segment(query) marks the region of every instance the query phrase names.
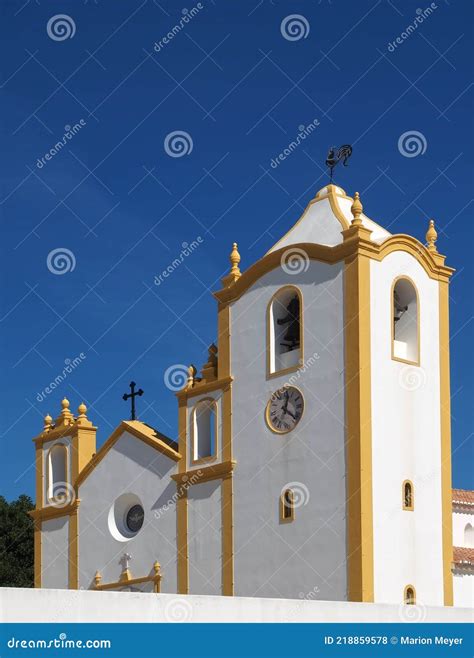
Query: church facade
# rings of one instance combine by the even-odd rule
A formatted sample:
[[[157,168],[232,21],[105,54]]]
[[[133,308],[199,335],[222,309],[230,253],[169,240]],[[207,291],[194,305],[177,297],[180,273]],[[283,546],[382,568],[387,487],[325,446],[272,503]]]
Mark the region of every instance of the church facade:
[[[242,272],[236,243],[230,256],[231,268],[217,293],[217,338],[201,371],[190,365],[186,382],[178,394],[178,437],[172,440],[139,420],[123,421],[97,452],[95,430],[83,404],[74,416],[65,398],[59,418],[46,417],[44,429],[36,439],[35,587],[125,590],[389,603],[456,606],[455,591],[464,605],[472,594],[474,555],[467,547],[462,565],[453,567],[449,354],[449,279],[453,272],[437,249],[434,222],[429,223],[425,244],[410,235],[393,235],[365,215],[358,193],[351,199],[340,187],[330,184],[318,192],[296,224],[261,259]],[[467,502],[462,513],[473,514]]]

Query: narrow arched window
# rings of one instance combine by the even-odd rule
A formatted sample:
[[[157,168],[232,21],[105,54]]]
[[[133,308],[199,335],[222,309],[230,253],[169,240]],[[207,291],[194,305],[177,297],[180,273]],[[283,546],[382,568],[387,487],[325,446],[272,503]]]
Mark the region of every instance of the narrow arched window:
[[[302,345],[303,330],[302,299],[300,291],[295,286],[286,286],[278,291],[272,298],[268,307],[267,317],[268,331],[267,329],[268,370],[269,374],[281,373],[298,368],[303,359]]]
[[[408,585],[405,587],[404,594],[404,603],[408,605],[415,605],[416,603],[416,596],[415,589],[412,585]]]
[[[404,510],[413,511],[414,509],[414,490],[412,482],[408,480],[405,480],[402,487],[403,507]]]
[[[413,283],[407,278],[399,278],[394,283],[392,290],[392,358],[419,364],[419,308],[418,297],[416,289]]]
[[[467,523],[464,530],[464,546],[467,547],[473,547],[474,545],[474,527],[470,524],[472,523]]]
[[[217,411],[216,402],[211,399],[206,399],[198,402],[194,408],[193,413],[193,436],[192,457],[193,461],[206,460],[212,459],[216,456],[217,450]]]
[[[294,493],[291,489],[287,489],[282,492],[280,499],[280,521],[284,523],[293,521],[295,517],[295,508]]]
[[[61,444],[55,444],[50,450],[48,454],[47,465],[47,495],[49,500],[55,500],[66,495],[68,490],[67,483],[67,449],[65,445]]]

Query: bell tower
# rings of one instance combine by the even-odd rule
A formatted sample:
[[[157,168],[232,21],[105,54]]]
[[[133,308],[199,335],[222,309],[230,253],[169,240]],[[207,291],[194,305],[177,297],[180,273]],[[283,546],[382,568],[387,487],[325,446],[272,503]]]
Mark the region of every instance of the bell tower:
[[[55,422],[48,413],[45,417],[43,431],[34,439],[36,458],[36,508],[31,514],[35,523],[34,539],[35,555],[34,582],[37,587],[77,588],[78,549],[78,521],[77,512],[80,501],[77,497],[76,481],[79,474],[92,457],[96,449],[96,428],[86,416],[87,409],[83,402],[79,405],[77,418],[69,409],[70,403],[65,397],[61,403],[62,409]]]

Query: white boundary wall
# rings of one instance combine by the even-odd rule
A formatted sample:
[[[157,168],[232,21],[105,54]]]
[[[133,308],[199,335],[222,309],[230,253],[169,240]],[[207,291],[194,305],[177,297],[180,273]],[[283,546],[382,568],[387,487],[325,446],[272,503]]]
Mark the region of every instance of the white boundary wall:
[[[333,622],[447,622],[471,622],[474,616],[472,610],[464,608],[417,606],[280,599],[213,596],[132,593],[126,592],[98,592],[79,590],[0,588],[0,623],[35,622],[65,623],[76,622],[145,622],[152,623],[175,622]]]

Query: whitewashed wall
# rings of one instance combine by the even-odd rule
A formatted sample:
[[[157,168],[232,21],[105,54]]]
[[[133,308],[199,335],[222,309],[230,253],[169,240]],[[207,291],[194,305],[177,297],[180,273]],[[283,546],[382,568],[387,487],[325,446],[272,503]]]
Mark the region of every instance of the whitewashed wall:
[[[0,623],[40,622],[138,622],[157,623],[178,621],[203,623],[210,622],[359,622],[402,622],[411,619],[433,623],[444,622],[468,622],[472,620],[472,610],[448,607],[444,608],[434,607],[419,608],[415,610],[416,616],[406,617],[406,610],[396,605],[320,601],[204,596],[179,596],[167,594],[149,594],[64,590],[0,588]]]
[[[69,579],[68,570],[68,560],[69,542],[68,538],[69,526],[69,517],[67,516],[42,522],[42,536],[41,540],[42,548],[42,587],[49,588],[67,588]]]
[[[415,586],[418,601],[426,605],[443,605],[443,589],[441,489],[440,469],[441,459],[440,416],[439,333],[439,316],[438,283],[430,278],[412,255],[394,251],[380,262],[371,259],[371,315],[372,413],[374,544],[374,585],[376,602],[398,602],[403,599],[404,587],[409,584]],[[421,365],[418,367],[391,360],[391,287],[395,278],[401,275],[408,275],[416,285],[419,295]],[[410,479],[414,483],[415,511],[403,511],[401,489],[404,479]]]

